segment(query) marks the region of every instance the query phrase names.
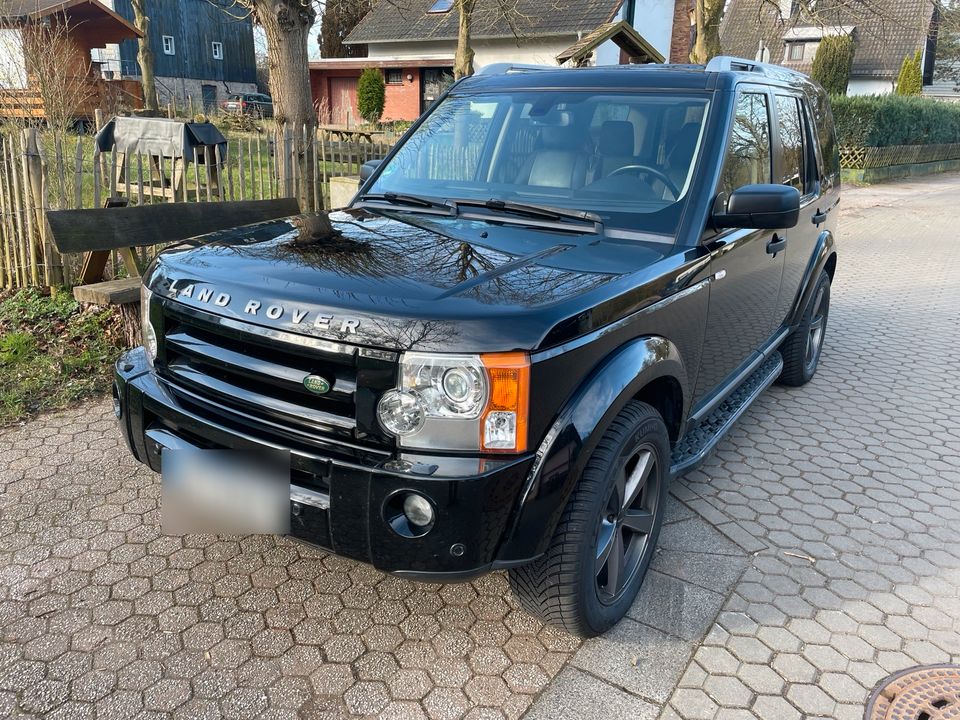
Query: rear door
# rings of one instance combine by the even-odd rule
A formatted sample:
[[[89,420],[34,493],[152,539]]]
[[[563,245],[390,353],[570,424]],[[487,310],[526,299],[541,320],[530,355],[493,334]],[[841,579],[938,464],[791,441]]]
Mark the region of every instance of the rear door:
[[[801,194],[801,207],[798,225],[785,231],[787,242],[784,252],[785,260],[783,276],[777,308],[778,322],[784,323],[793,308],[823,224],[816,225],[814,215],[823,211],[816,155],[813,144],[813,134],[805,99],[777,89],[774,96],[776,136],[775,175],[782,184],[796,187]]]
[[[694,401],[710,401],[725,390],[747,363],[758,357],[758,350],[775,334],[780,322],[777,309],[785,253],[770,251],[771,242],[780,239],[783,230],[732,229],[723,231],[704,241],[712,256],[710,268],[714,281],[710,283],[710,299],[703,352]],[[733,121],[717,191],[719,197],[745,185],[771,182],[773,177],[771,128],[772,124],[772,96],[764,87],[740,86]]]

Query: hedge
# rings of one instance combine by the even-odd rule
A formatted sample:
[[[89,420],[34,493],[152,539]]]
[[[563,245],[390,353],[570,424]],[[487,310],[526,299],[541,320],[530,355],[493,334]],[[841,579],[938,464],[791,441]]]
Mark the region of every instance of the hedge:
[[[839,145],[846,147],[916,145],[960,143],[960,104],[919,97],[902,96],[892,94],[879,96],[833,96],[831,101]]]

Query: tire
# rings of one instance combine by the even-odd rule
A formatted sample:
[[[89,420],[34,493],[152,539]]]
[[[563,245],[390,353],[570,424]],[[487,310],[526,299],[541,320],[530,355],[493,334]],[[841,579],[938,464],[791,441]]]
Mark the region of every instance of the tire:
[[[667,429],[658,411],[644,403],[632,400],[615,418],[589,459],[559,522],[546,553],[538,560],[509,572],[511,588],[524,609],[545,621],[582,637],[597,636],[615,625],[628,611],[638,592],[651,560],[662,523],[669,479],[670,445]],[[616,569],[610,564],[619,552],[623,552],[619,582],[612,576]],[[621,497],[631,485],[635,488],[634,499],[624,508]],[[600,546],[610,550],[606,562],[600,558]]]
[[[819,278],[798,326],[782,344],[780,350],[785,365],[777,382],[782,385],[791,386],[801,386],[809,382],[816,373],[826,332],[830,301],[830,277],[825,271],[820,274]]]

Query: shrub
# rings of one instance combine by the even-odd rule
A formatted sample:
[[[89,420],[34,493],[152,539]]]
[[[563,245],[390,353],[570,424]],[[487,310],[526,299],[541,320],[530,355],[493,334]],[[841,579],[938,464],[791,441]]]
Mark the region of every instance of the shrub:
[[[855,50],[854,40],[848,35],[827,36],[821,40],[812,64],[811,77],[822,85],[831,95],[845,95],[850,77]]]
[[[946,102],[920,97],[889,94],[881,96],[836,96],[831,99],[839,144],[843,146],[885,146],[960,143],[960,104]]]
[[[382,73],[378,69],[368,68],[363,70],[358,81],[357,92],[358,112],[369,123],[378,123],[383,113],[385,102],[385,85]]]
[[[916,96],[921,94],[922,88],[921,52],[918,50],[914,56],[905,56],[900,69],[895,90],[898,95]]]

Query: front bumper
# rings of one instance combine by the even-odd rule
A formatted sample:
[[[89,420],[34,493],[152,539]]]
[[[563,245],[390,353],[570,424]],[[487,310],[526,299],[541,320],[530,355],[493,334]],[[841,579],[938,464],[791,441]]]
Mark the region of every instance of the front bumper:
[[[160,378],[150,369],[141,347],[124,354],[116,363],[114,391],[119,423],[128,446],[137,459],[158,472],[163,447],[187,447],[253,449],[281,449],[290,452],[292,497],[290,534],[335,553],[371,564],[381,570],[421,580],[443,582],[464,580],[494,569],[516,566],[529,561],[522,549],[526,543],[509,542],[513,557],[499,557],[500,548],[507,544],[533,456],[496,459],[374,452],[320,438],[308,445],[284,436],[281,429],[197,398]],[[437,517],[430,531],[421,537],[403,537],[387,521],[387,503],[396,492],[413,490],[431,499]]]

